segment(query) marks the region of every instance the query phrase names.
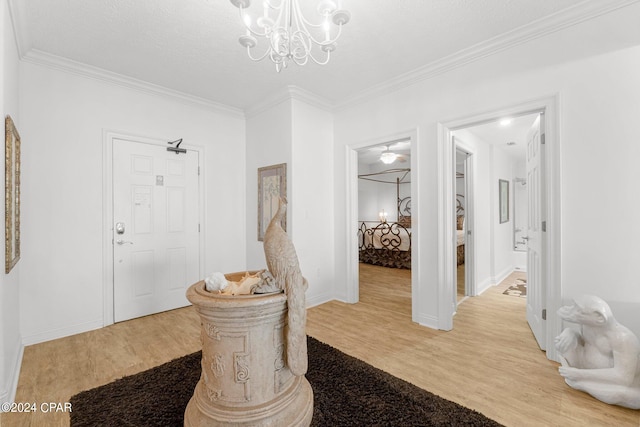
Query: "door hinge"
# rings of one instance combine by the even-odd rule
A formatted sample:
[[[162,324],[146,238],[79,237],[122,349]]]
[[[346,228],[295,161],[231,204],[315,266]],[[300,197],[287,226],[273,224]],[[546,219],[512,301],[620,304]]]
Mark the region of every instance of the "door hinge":
[[[541,136],[541,144],[544,145],[546,144],[546,134],[542,133]]]
[[[544,309],[542,311],[542,320],[546,320],[547,316],[547,311],[548,310]]]
[[[545,232],[546,232],[546,227],[547,229],[546,224],[547,226],[546,222],[547,221],[542,221],[542,231]]]
[[[198,225],[198,232],[202,231],[201,230],[201,227],[199,223]]]
[[[198,176],[200,176],[200,166],[198,166],[197,173]]]

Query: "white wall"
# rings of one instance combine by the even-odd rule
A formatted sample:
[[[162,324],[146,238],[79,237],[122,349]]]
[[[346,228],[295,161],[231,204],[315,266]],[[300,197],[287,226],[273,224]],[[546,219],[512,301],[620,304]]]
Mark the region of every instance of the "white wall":
[[[23,261],[17,263],[9,274],[0,273],[0,402],[12,401],[15,394],[23,348],[21,344],[19,309],[20,272],[22,268]],[[19,64],[17,49],[13,31],[13,26],[6,0],[0,0],[0,21],[2,25],[0,31],[0,68],[2,78],[0,84],[0,104],[4,129],[4,118],[9,114],[22,137],[23,124],[19,110]],[[0,176],[4,176],[5,169],[4,160],[0,164]],[[0,232],[0,241],[5,242],[5,231],[4,226]],[[5,200],[5,188],[1,185],[0,200]],[[3,225],[5,221],[5,212],[2,208],[1,220]]]
[[[295,245],[302,273],[310,283],[306,294],[307,306],[316,305],[331,299],[334,285],[334,270],[332,252],[334,246],[333,233],[333,200],[331,192],[334,172],[332,163],[333,155],[332,143],[333,133],[332,114],[299,98],[297,88],[290,87],[279,97],[279,101],[251,115],[247,120],[247,243],[247,269],[266,269],[263,243],[257,240],[257,168],[287,162],[287,194],[288,200],[287,233]]]
[[[417,309],[421,318],[438,319],[438,267],[437,263],[438,213],[437,123],[487,112],[558,94],[560,114],[559,120],[562,180],[561,189],[561,291],[563,300],[584,292],[594,293],[613,303],[624,301],[640,304],[640,293],[634,267],[640,255],[640,248],[635,243],[640,237],[634,212],[640,207],[640,194],[631,183],[640,182],[640,170],[634,165],[640,154],[640,145],[636,144],[640,123],[637,119],[640,112],[640,32],[637,25],[640,7],[637,3],[612,13],[512,48],[495,55],[361,103],[343,107],[335,116],[336,171],[345,170],[344,146],[411,128],[418,128],[418,156],[416,160],[420,171],[418,195],[420,234],[413,239],[420,248],[420,298]],[[345,239],[338,234],[346,226],[342,220],[336,222],[336,279],[341,280],[347,274]],[[336,213],[346,212],[345,176],[337,172],[335,187]],[[628,317],[636,332],[640,332],[640,319],[628,312]],[[385,117],[385,121],[373,121],[370,117]],[[601,53],[614,47],[623,49]],[[338,287],[346,287],[346,282],[340,281]],[[598,55],[583,57],[597,51]]]
[[[291,99],[287,98],[269,108],[247,118],[246,129],[246,145],[247,149],[246,164],[247,200],[246,223],[246,265],[248,270],[257,270],[266,268],[263,246],[263,242],[258,241],[258,231],[257,227],[258,209],[257,201],[258,195],[258,168],[283,163],[287,163],[287,198],[291,195],[291,168],[292,110]],[[287,233],[291,231],[291,209],[292,203],[288,203],[287,216]]]
[[[311,105],[295,98],[292,103],[292,151],[291,186],[292,232],[291,237],[295,245],[302,272],[309,282],[309,288],[306,293],[307,305],[313,306],[333,299],[333,291],[335,284],[335,275],[333,255],[334,204],[332,194],[333,177],[335,173],[333,165],[333,117],[331,113],[323,109]]]
[[[103,325],[103,184],[103,132],[108,130],[166,140],[183,139],[185,144],[204,147],[205,223],[205,271],[237,271],[245,268],[245,125],[243,116],[222,113],[216,110],[170,97],[151,94],[27,62],[21,62],[20,107],[23,165],[23,220],[20,301],[23,342],[33,343],[99,327]]]
[[[358,221],[379,221],[380,204],[378,200],[379,185],[375,182],[363,179],[358,179]],[[358,174],[365,174],[369,173],[369,167],[366,165],[359,165]]]
[[[358,179],[358,210],[359,212],[358,221],[380,221],[379,215],[382,210],[386,213],[388,222],[396,222],[398,218],[397,209],[397,185],[394,183],[384,183],[362,179]],[[410,184],[400,184],[401,198],[410,196]],[[359,174],[373,173],[368,167],[366,171],[359,166]],[[378,179],[385,179],[383,177]]]
[[[511,156],[499,147],[491,146],[492,157],[491,166],[493,177],[489,185],[492,191],[493,221],[494,225],[493,244],[494,251],[493,272],[493,284],[499,283],[514,270],[513,259],[513,190],[513,170],[512,166],[513,162]],[[509,218],[507,222],[500,223],[499,200],[499,185],[498,183],[501,179],[509,182]]]

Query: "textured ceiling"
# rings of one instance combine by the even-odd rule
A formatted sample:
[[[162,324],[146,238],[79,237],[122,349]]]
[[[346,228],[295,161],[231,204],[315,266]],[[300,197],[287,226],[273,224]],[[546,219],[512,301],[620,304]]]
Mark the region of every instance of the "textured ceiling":
[[[291,66],[278,74],[269,61],[251,62],[236,39],[243,33],[237,9],[226,0],[10,0],[11,11],[17,18],[17,33],[21,54],[26,57],[45,53],[70,60],[229,106],[245,109],[289,86],[295,86],[315,94],[335,104],[397,77],[509,33],[548,21],[557,24],[558,16],[574,14],[576,10],[604,1],[610,3],[617,0],[385,0],[343,0],[343,7],[351,12],[352,20],[344,27],[337,49],[328,65]]]
[[[539,114],[530,114],[527,115],[511,118],[509,125],[502,125],[499,120],[467,128],[465,129],[470,132],[485,142],[494,146],[508,153],[517,160],[524,160],[526,153],[526,142],[527,136],[534,122]],[[516,143],[512,145],[508,145],[509,142]]]

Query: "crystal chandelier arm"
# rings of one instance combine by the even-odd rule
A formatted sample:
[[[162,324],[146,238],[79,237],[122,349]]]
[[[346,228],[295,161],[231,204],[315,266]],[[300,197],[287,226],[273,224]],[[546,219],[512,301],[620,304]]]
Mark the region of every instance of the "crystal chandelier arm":
[[[330,51],[327,51],[326,53],[326,57],[324,61],[320,61],[316,59],[314,55],[310,53],[308,56],[312,61],[319,65],[325,65],[329,62],[330,58]]]
[[[341,10],[334,11],[335,14],[339,13],[339,19],[330,19],[332,14],[327,13],[318,15],[323,18],[322,22],[315,24],[305,17],[302,13],[298,2],[293,2],[296,9],[297,22],[300,22],[301,29],[308,34],[309,38],[316,44],[321,46],[335,43],[341,34],[343,24],[349,23],[350,15],[348,12]],[[317,39],[308,28],[317,29],[322,29],[322,32],[325,38],[324,40]],[[334,26],[337,26],[338,30],[334,37],[329,37],[329,33],[332,31]]]
[[[251,47],[249,46],[247,46],[247,53],[249,58],[253,61],[258,62],[262,60],[268,56],[271,50],[267,49],[262,56],[257,57],[253,57],[251,53]]]
[[[306,64],[310,59],[317,64],[324,65],[329,62],[331,54],[336,48],[336,41],[341,35],[343,25],[350,21],[350,12],[338,8],[334,0],[317,0],[316,12],[308,19],[302,12],[301,0],[261,0],[262,12],[254,13],[256,20],[252,21],[249,11],[251,0],[230,0],[233,5],[237,7],[246,30],[245,34],[239,37],[240,44],[247,49],[247,54],[252,61],[260,61],[267,57],[274,63],[278,72],[283,68],[286,68],[289,61],[302,65]],[[258,38],[266,38],[266,46],[257,50],[264,51],[256,57],[252,55],[251,50],[258,46]],[[321,60],[316,56],[323,56],[318,50],[324,52],[325,57]]]
[[[280,2],[279,3],[275,3],[271,0],[264,0],[263,3],[265,6],[271,9],[277,9],[282,8],[283,4],[286,0],[280,0]]]
[[[298,2],[292,2],[293,6],[292,8],[295,19],[292,20],[296,25],[296,32],[301,32],[305,33],[312,42],[316,44],[320,44],[323,42],[316,39],[313,34],[308,27],[315,29],[321,28],[324,26],[324,22],[317,24],[312,23],[312,22],[305,18],[300,9],[300,6]]]

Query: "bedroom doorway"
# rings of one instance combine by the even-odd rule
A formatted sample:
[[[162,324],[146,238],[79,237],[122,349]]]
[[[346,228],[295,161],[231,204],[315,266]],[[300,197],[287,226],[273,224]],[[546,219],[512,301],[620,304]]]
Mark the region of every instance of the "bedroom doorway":
[[[474,195],[473,191],[474,173],[473,161],[475,160],[473,149],[454,137],[455,155],[455,203],[456,253],[455,258],[456,262],[455,299],[456,305],[461,303],[468,297],[475,294],[475,288],[474,239],[475,235],[474,222]]]
[[[411,186],[410,139],[402,139],[364,148],[358,151],[358,229],[359,289],[366,287],[384,297],[409,300],[403,307],[410,307],[411,293]],[[369,302],[363,300],[361,294],[359,300],[364,303]]]

